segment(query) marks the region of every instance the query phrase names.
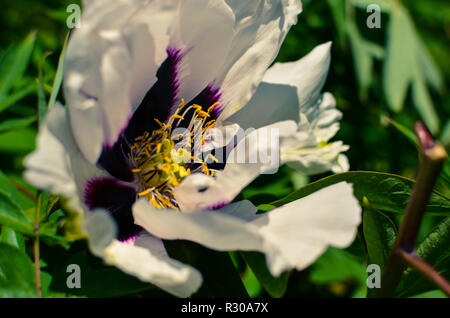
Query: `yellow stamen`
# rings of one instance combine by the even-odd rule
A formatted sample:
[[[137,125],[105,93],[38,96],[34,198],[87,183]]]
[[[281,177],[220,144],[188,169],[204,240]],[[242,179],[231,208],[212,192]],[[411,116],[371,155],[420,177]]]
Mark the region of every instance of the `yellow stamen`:
[[[154,190],[154,188],[150,188],[144,191],[139,193],[138,195],[139,197],[144,196],[145,196],[150,193]]]
[[[208,157],[212,159],[214,162],[218,163],[219,161],[214,155],[210,154],[208,154],[207,157],[208,159]]]
[[[210,114],[202,110],[198,110],[200,111],[197,111],[197,113],[199,116],[200,117],[210,117]]]
[[[181,109],[185,107],[185,101],[182,97],[179,107],[178,105],[178,109]]]
[[[206,130],[217,125],[216,120],[212,118],[207,119],[220,102],[214,103],[205,111],[201,105],[194,104],[186,107],[185,100],[181,99],[180,105],[170,117],[168,121],[164,123],[154,118],[159,127],[151,132],[145,132],[134,140],[130,148],[129,158],[133,167],[132,172],[136,173],[138,188],[143,191],[137,193],[139,197],[145,197],[153,206],[164,209],[169,208],[179,210],[174,197],[174,188],[178,186],[184,178],[191,174],[191,169],[185,166],[190,162],[200,163],[200,168],[197,164],[193,172],[201,172],[207,175],[214,176],[215,171],[209,169],[206,161],[210,158],[214,162],[220,162],[214,155],[210,154],[205,158],[194,157],[189,149],[193,146],[193,141],[179,143],[183,138],[191,136],[196,138],[199,134],[202,141],[206,139]],[[172,137],[172,130],[178,127],[182,120],[186,120],[189,111],[191,112],[190,121],[186,126],[190,134],[177,134]]]
[[[180,116],[182,115],[174,114],[176,115],[172,115],[170,119],[170,120],[179,119],[184,120],[184,117]]]
[[[162,127],[160,128],[164,128],[165,126],[165,124],[160,121],[156,118],[153,119]]]
[[[220,102],[217,102],[215,103],[208,108],[207,112],[209,113],[217,106],[221,104]]]

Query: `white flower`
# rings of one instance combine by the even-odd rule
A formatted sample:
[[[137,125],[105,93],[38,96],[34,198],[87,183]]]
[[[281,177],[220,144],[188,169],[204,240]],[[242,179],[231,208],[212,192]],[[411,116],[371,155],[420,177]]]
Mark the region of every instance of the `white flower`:
[[[339,154],[346,148],[339,143],[325,144],[337,132],[340,115],[330,94],[319,95],[329,64],[329,44],[321,45],[303,59],[295,63],[277,64],[267,70],[275,58],[290,26],[295,23],[301,8],[300,0],[191,0],[187,1],[167,0],[93,0],[84,2],[82,27],[74,32],[70,40],[65,61],[65,94],[69,111],[58,105],[50,110],[39,133],[36,151],[27,157],[25,177],[32,184],[70,199],[70,207],[82,213],[92,252],[126,272],[178,296],[187,297],[199,288],[203,279],[197,270],[168,257],[161,239],[185,239],[219,250],[259,251],[265,253],[271,274],[277,275],[290,268],[302,269],[308,266],[329,246],[347,247],[354,239],[360,219],[360,208],[349,184],[342,182],[261,215],[256,215],[256,208],[248,201],[231,203],[238,193],[260,174],[265,165],[226,161],[223,165],[202,161],[196,165],[185,162],[186,153],[176,151],[175,128],[184,126],[209,138],[207,127],[225,128],[230,124],[259,128],[241,140],[228,156],[233,159],[240,145],[248,145],[246,156],[262,150],[273,151],[273,144],[266,142],[250,143],[251,137],[268,128],[279,128],[282,162],[295,162],[307,173],[345,169],[345,162]]]

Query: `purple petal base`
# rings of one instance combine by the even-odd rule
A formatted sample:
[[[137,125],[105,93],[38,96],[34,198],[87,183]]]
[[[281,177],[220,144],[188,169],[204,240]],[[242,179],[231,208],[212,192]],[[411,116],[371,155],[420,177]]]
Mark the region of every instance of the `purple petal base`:
[[[144,230],[142,228],[134,223],[134,219],[132,213],[132,205],[134,204],[136,197],[136,192],[134,188],[123,183],[116,179],[103,177],[99,177],[91,179],[87,182],[84,193],[84,200],[88,208],[91,210],[98,208],[103,208],[110,212],[117,224],[118,228],[118,240],[125,241],[135,236]]]

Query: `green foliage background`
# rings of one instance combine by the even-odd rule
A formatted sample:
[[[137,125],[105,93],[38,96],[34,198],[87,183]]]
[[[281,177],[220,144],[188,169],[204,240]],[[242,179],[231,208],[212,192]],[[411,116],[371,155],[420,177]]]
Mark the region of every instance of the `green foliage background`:
[[[344,116],[337,138],[352,147],[347,153],[352,170],[385,172],[413,179],[417,173],[418,157],[411,131],[416,120],[423,120],[435,136],[449,149],[450,145],[450,97],[447,84],[450,80],[449,46],[450,28],[450,6],[447,0],[420,1],[346,0],[304,1],[298,24],[290,32],[276,61],[295,61],[305,55],[317,45],[329,41],[333,41],[331,66],[325,90],[333,93]],[[66,213],[53,196],[39,193],[22,180],[23,157],[34,149],[38,122],[47,101],[51,96],[60,55],[68,30],[65,23],[68,16],[66,8],[73,0],[16,0],[3,3],[0,15],[0,297],[35,297],[33,263],[33,225],[36,209],[40,211],[42,280],[44,296],[58,297],[71,296],[168,296],[162,292],[103,264],[88,252],[84,241],[71,242],[64,238],[58,223]],[[186,242],[184,248],[199,257],[211,259],[211,264],[204,265],[205,271],[214,267],[235,272],[238,278],[223,277],[223,285],[216,295],[231,295],[309,297],[366,297],[366,265],[375,260],[382,264],[396,233],[405,202],[391,194],[400,188],[403,194],[409,194],[413,181],[379,174],[367,179],[352,174],[337,177],[360,184],[361,202],[367,197],[362,225],[355,243],[344,251],[330,248],[313,266],[301,272],[289,272],[274,280],[266,270],[262,256],[256,253],[217,253]],[[425,239],[422,249],[429,262],[448,277],[450,265],[448,230],[450,165],[447,161],[445,170],[436,188],[439,192],[434,198],[437,208],[426,216],[422,225],[419,240]],[[267,209],[269,203],[280,199],[298,189],[292,196],[301,197],[309,191],[335,182],[325,174],[308,178],[284,166],[276,176],[262,176],[240,195]],[[397,296],[442,297],[442,293],[412,272],[408,272]],[[82,290],[68,290],[65,285],[66,265],[73,263],[83,265]],[[367,4],[378,4],[382,7],[381,27],[371,29],[366,26]],[[181,252],[182,248],[168,244],[167,251],[181,260],[189,258]],[[427,244],[439,247],[439,256],[430,253]],[[375,186],[387,183],[392,187],[380,192]],[[204,272],[205,280],[222,272]],[[427,234],[436,226],[440,230],[431,238]],[[211,296],[203,287],[198,296]],[[64,101],[64,96],[59,92],[57,100]],[[308,182],[317,181],[313,186],[304,187]],[[38,198],[38,204],[31,200],[33,196]],[[29,196],[16,188],[24,188]],[[382,205],[389,198],[391,205]]]

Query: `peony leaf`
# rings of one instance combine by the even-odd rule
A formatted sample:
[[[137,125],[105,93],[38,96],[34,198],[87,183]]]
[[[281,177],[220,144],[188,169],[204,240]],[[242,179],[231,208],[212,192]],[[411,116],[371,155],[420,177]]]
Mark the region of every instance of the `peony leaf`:
[[[273,277],[267,269],[266,260],[263,254],[255,252],[242,252],[240,253],[260,283],[267,292],[269,294],[273,297],[279,298],[283,296],[286,291],[287,287],[289,272],[284,272],[278,277]]]
[[[412,189],[416,181],[401,176],[379,172],[357,171],[353,171],[334,175],[327,177],[312,183],[296,191],[282,199],[271,203],[273,205],[280,206],[308,195],[328,186],[342,181],[346,181],[353,184],[355,197],[359,199],[361,205],[365,195],[373,207],[383,211],[397,213],[404,213],[405,208],[409,200]],[[450,198],[434,190],[426,209],[427,213],[435,215],[442,215],[446,216],[450,215]]]
[[[7,244],[0,243],[0,297],[4,297],[8,298],[15,297],[35,297],[36,295],[35,287],[34,268],[33,264],[28,256],[17,248]]]
[[[420,257],[448,280],[450,277],[450,252],[449,248],[450,242],[450,217],[447,217],[436,226],[426,237],[420,244],[417,249],[417,254]],[[425,277],[414,270],[408,269],[405,273],[402,280],[399,285],[396,292],[396,296],[401,297],[406,297],[436,289],[436,286]]]
[[[393,111],[398,112],[402,110],[404,101],[405,100],[409,85],[414,75],[414,67],[416,63],[416,35],[410,18],[406,11],[399,6],[393,6],[391,13],[391,19],[388,28],[388,37],[386,57],[383,72],[383,82],[384,92],[389,106]]]

